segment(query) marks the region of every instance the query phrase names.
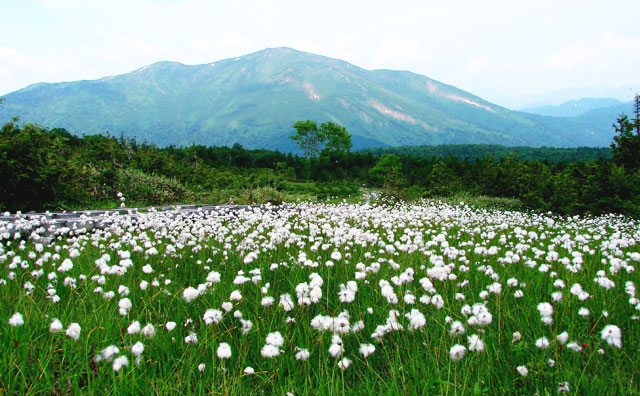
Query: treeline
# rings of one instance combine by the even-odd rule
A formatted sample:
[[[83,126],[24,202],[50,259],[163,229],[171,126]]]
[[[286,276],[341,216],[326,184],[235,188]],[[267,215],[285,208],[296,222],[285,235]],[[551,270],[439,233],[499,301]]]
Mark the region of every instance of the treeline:
[[[70,134],[64,129],[47,129],[33,124],[19,125],[14,121],[3,126],[0,133],[0,207],[2,211],[86,208],[117,205],[117,192],[123,192],[128,204],[153,205],[172,203],[199,202],[222,203],[243,193],[247,202],[278,202],[282,199],[299,196],[312,197],[343,196],[358,193],[363,185],[378,189],[389,196],[409,200],[427,197],[443,197],[461,194],[511,198],[519,200],[529,209],[571,214],[616,212],[636,216],[640,215],[640,172],[604,158],[589,162],[579,161],[524,160],[514,153],[501,158],[488,156],[472,159],[449,156],[444,157],[397,154],[375,155],[371,152],[326,152],[315,158],[305,158],[270,150],[247,150],[238,145],[231,147],[211,147],[199,146],[162,148],[121,137],[94,135],[79,137]]]
[[[429,146],[425,145],[377,148],[362,150],[377,155],[390,154],[429,157],[444,157],[453,156],[458,158],[471,160],[482,159],[488,156],[500,159],[516,153],[522,161],[535,160],[544,160],[552,162],[565,162],[569,163],[578,161],[591,162],[600,159],[612,159],[612,150],[608,147],[582,147],[568,148],[546,147],[530,147],[518,146],[510,147],[498,145],[482,144],[452,144],[450,145],[439,145]]]

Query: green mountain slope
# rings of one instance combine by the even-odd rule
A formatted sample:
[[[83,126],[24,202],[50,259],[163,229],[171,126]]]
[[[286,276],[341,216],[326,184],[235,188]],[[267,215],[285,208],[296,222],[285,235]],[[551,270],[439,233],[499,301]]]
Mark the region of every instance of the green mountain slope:
[[[333,121],[345,126],[353,134],[354,148],[428,144],[470,143],[535,146],[607,146],[611,140],[611,128],[595,130],[581,123],[554,120],[502,108],[467,92],[414,73],[385,70],[365,70],[343,61],[283,48],[275,48],[209,64],[189,66],[173,62],[160,62],[123,75],[96,80],[34,85],[6,95],[6,102],[0,108],[0,121],[4,122],[17,115],[25,122],[36,122],[49,127],[63,127],[74,133],[87,134],[110,132],[117,135],[121,133],[161,145],[188,145],[192,143],[208,145],[230,145],[237,142],[248,148],[296,149],[287,136],[293,133],[292,124],[298,120]]]

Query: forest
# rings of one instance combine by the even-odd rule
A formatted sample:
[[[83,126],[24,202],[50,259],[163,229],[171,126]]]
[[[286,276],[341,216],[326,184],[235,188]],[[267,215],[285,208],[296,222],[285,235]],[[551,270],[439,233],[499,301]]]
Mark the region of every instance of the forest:
[[[338,199],[361,196],[364,192],[374,190],[385,199],[410,201],[434,197],[489,197],[509,199],[517,207],[537,211],[550,211],[566,215],[616,213],[637,217],[640,213],[640,165],[635,155],[638,144],[638,121],[621,115],[615,128],[617,134],[610,149],[513,148],[487,145],[423,146],[363,151],[323,150],[312,156],[299,156],[270,150],[248,150],[237,144],[232,147],[209,147],[198,145],[186,147],[159,147],[128,138],[105,135],[76,136],[61,128],[48,129],[34,124],[20,125],[17,118],[0,128],[0,211],[41,211],[117,207],[120,203],[118,192],[125,197],[127,206],[187,203],[280,203],[284,201]]]

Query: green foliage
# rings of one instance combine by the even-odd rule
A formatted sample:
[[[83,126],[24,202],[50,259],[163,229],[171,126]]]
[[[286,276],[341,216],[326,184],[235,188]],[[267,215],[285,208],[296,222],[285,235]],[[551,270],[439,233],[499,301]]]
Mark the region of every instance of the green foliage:
[[[489,156],[495,159],[500,159],[512,154],[516,154],[523,160],[535,160],[555,162],[575,162],[579,161],[588,162],[594,161],[600,158],[608,159],[612,158],[612,150],[607,147],[583,147],[569,148],[547,147],[527,147],[519,146],[509,147],[501,145],[479,144],[448,144],[444,145],[430,145],[377,148],[362,150],[377,155],[391,154],[422,157],[436,157],[445,158],[451,156],[472,161],[481,160]]]
[[[315,157],[318,155],[320,146],[325,140],[324,136],[318,128],[316,121],[307,120],[305,121],[297,121],[292,127],[297,130],[295,135],[290,136],[290,139],[296,142],[307,158]]]
[[[352,147],[351,134],[348,133],[345,127],[341,126],[329,121],[320,125],[320,132],[326,142],[323,151],[330,152],[348,152]]]
[[[621,165],[630,170],[640,169],[640,135],[640,95],[635,95],[635,119],[630,120],[628,116],[621,113],[617,120],[617,124],[612,125],[617,133],[614,137],[614,141],[611,145],[614,160],[617,164]]]
[[[42,209],[55,206],[61,201],[77,202],[81,198],[81,191],[77,189],[76,169],[67,166],[67,157],[69,149],[65,138],[56,136],[33,124],[29,124],[19,127],[16,120],[3,126],[0,132],[0,192],[1,199],[0,206],[3,210],[25,210]]]
[[[359,193],[359,185],[352,181],[344,180],[344,181],[328,183],[316,183],[315,188],[315,193],[318,200],[325,200],[333,198],[337,199],[341,199],[353,196]]]
[[[209,147],[194,145],[184,148],[160,148],[123,137],[94,135],[78,138],[61,129],[50,130],[30,124],[21,127],[16,119],[0,129],[0,209],[5,210],[42,210],[52,208],[74,209],[119,206],[116,193],[123,192],[129,205],[155,205],[171,203],[258,203],[355,197],[360,194],[358,186],[381,188],[383,197],[413,201],[426,197],[483,196],[513,200],[530,209],[568,214],[596,214],[612,212],[640,217],[640,170],[603,158],[593,161],[569,161],[527,160],[514,153],[497,158],[489,156],[473,160],[456,156],[428,157],[403,154],[374,155],[368,152],[351,152],[325,148],[318,157],[307,158],[266,150],[247,150],[238,144],[233,147]],[[468,152],[482,152],[486,147],[469,146]],[[341,136],[344,128],[336,126],[336,136]],[[568,158],[577,153],[568,149]],[[556,155],[563,157],[562,151],[557,148]]]
[[[180,202],[193,197],[186,188],[177,179],[170,179],[162,176],[148,175],[139,170],[119,170],[116,176],[114,186],[115,190],[122,193],[129,201],[143,203],[150,202],[157,204],[166,204]]]
[[[381,157],[371,169],[369,169],[369,176],[374,185],[378,186],[382,186],[387,190],[397,189],[406,183],[405,179],[402,176],[402,165],[399,157],[393,154],[389,154]]]
[[[296,142],[307,158],[317,157],[322,147],[322,154],[349,152],[352,146],[351,136],[346,130],[346,128],[329,121],[321,124],[319,128],[315,121],[307,120],[305,121],[298,121],[292,126],[296,130],[296,134],[289,137],[292,140]]]

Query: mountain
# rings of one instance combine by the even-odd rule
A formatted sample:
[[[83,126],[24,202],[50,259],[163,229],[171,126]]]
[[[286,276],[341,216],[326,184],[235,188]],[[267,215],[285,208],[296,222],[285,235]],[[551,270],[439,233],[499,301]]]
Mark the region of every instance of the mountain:
[[[623,102],[632,100],[635,94],[640,92],[640,84],[627,84],[620,86],[614,87],[602,85],[596,85],[587,87],[575,88],[566,88],[554,91],[529,94],[509,97],[496,93],[492,96],[497,103],[512,109],[522,110],[526,108],[535,108],[547,106],[557,106],[568,101],[584,98],[613,98]]]
[[[237,142],[248,148],[267,148],[289,151],[297,149],[288,136],[293,133],[292,124],[298,120],[334,121],[346,127],[353,136],[354,148],[429,144],[470,143],[535,146],[608,146],[613,134],[611,127],[597,128],[567,119],[552,119],[502,108],[460,89],[408,71],[366,70],[343,61],[285,48],[275,48],[203,65],[186,65],[174,62],[159,62],[122,75],[95,80],[32,85],[4,96],[6,100],[0,108],[0,122],[5,122],[17,115],[24,122],[35,122],[48,127],[63,127],[75,134],[112,133],[162,145],[231,145]]]
[[[584,98],[582,99],[568,101],[556,106],[546,106],[522,109],[522,111],[540,115],[558,117],[573,117],[581,115],[591,110],[599,109],[619,105],[623,102],[613,98]]]

